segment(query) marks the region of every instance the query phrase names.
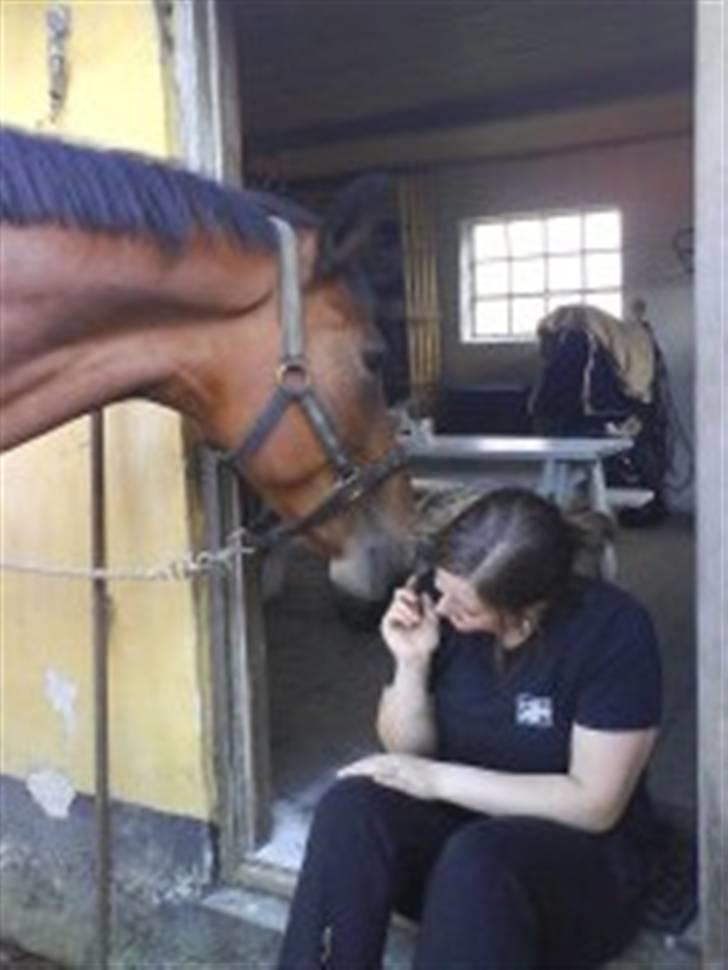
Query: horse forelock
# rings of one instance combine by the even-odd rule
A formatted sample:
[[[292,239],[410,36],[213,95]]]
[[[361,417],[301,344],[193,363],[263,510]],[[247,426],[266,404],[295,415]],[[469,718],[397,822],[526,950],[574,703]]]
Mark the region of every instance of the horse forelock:
[[[267,193],[241,190],[223,185],[173,165],[116,150],[93,149],[8,128],[0,128],[0,220],[16,225],[53,224],[80,230],[152,238],[161,245],[178,247],[201,231],[224,236],[243,246],[260,245],[273,250],[277,240],[267,217],[276,214],[296,227],[316,229],[319,219],[296,203]]]

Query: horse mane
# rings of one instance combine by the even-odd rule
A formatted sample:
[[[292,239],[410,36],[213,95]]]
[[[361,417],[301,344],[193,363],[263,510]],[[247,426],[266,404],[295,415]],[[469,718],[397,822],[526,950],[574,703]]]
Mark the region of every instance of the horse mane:
[[[294,202],[266,193],[231,188],[173,165],[124,151],[89,148],[3,126],[0,130],[0,221],[23,226],[48,223],[81,230],[152,238],[165,247],[179,247],[197,231],[225,236],[245,247],[255,243],[273,249],[276,237],[267,218],[273,214],[298,227],[317,228],[318,218]]]

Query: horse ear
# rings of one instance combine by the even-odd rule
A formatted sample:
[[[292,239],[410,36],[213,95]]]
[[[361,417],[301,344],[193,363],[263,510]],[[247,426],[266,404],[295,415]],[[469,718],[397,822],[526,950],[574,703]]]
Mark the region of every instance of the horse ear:
[[[383,174],[361,176],[336,195],[325,215],[319,231],[315,275],[320,278],[335,275],[354,260],[363,256],[371,241],[375,229],[385,214],[386,206],[392,187],[392,180]]]

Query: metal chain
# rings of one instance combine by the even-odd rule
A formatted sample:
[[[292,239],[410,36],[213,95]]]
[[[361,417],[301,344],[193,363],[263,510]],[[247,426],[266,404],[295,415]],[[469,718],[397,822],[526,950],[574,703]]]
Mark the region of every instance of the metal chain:
[[[229,534],[227,544],[218,550],[202,550],[196,554],[188,553],[180,558],[161,565],[148,567],[106,568],[59,566],[8,559],[0,559],[0,571],[76,580],[135,581],[175,581],[186,580],[212,572],[216,568],[228,569],[235,558],[253,554],[256,548],[246,543],[247,530],[237,529]]]

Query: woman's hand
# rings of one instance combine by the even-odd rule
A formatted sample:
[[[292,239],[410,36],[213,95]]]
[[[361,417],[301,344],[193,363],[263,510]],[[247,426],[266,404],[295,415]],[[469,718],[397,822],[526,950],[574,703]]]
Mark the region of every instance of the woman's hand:
[[[397,589],[390,605],[382,620],[380,628],[383,639],[398,662],[405,663],[416,662],[427,663],[436,647],[439,639],[439,619],[435,613],[433,601],[428,594],[418,594],[414,588],[414,577],[406,585]]]
[[[413,797],[428,800],[436,798],[435,789],[435,776],[437,765],[433,760],[413,755],[396,753],[394,754],[375,754],[359,760],[345,767],[338,772],[338,777],[366,776],[380,784],[397,790]]]

